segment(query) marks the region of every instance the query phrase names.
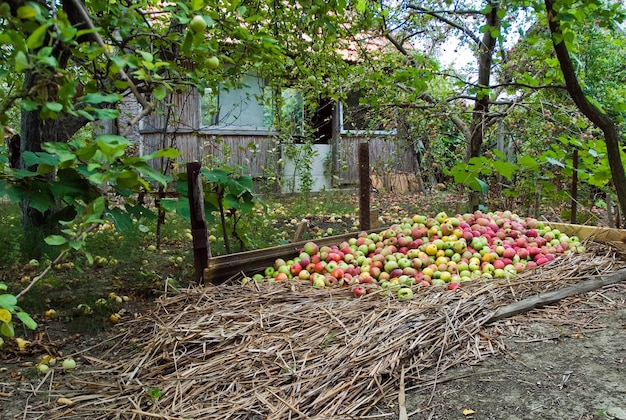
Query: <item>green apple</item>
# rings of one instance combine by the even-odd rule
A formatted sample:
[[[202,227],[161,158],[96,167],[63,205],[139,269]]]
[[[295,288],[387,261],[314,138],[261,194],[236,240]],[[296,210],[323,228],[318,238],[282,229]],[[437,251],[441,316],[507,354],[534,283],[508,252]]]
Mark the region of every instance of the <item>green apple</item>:
[[[393,261],[387,261],[384,266],[384,270],[389,273],[395,269],[396,269],[399,267],[397,262],[392,260]]]
[[[318,273],[315,273],[313,276],[312,285],[315,287],[322,288],[326,287],[326,285],[325,276],[322,275]]]
[[[440,223],[440,224],[445,222],[445,221],[448,217],[446,213],[445,212],[441,212],[436,215],[435,220]]]
[[[402,287],[397,291],[397,295],[398,299],[407,299],[413,296],[414,293],[413,292],[411,288],[407,287]]]
[[[203,17],[199,15],[195,15],[192,19],[189,24],[190,29],[195,33],[199,33],[202,32],[206,29],[207,25],[207,24]]]
[[[308,255],[312,256],[318,253],[319,249],[319,246],[313,242],[308,242],[304,244],[303,251],[307,253]]]
[[[220,61],[218,57],[214,56],[212,56],[205,60],[205,64],[206,68],[210,70],[214,70],[218,68],[220,65]]]
[[[66,370],[74,369],[76,367],[76,363],[73,358],[70,357],[62,361],[62,368]]]
[[[450,272],[446,271],[442,271],[440,277],[440,279],[447,283],[448,282],[450,282],[452,278],[452,274]]]

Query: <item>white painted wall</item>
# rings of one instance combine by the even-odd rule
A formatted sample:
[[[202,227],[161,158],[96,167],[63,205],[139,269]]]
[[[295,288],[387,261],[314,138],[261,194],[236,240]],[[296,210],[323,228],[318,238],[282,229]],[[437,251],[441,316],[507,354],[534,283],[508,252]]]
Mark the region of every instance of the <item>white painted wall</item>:
[[[324,174],[324,161],[331,150],[331,146],[327,144],[312,145],[312,148],[317,152],[312,163],[312,171],[313,183],[311,191],[316,192],[331,188],[330,178]],[[282,193],[289,193],[300,192],[301,177],[295,169],[295,162],[286,156],[284,151],[282,155],[283,162]],[[301,148],[301,145],[296,145],[296,147]]]

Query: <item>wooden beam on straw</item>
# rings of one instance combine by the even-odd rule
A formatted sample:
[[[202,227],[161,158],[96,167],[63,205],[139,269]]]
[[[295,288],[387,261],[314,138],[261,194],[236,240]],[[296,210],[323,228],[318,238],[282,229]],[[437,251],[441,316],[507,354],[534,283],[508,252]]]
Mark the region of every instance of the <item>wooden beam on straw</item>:
[[[592,279],[581,282],[568,287],[536,295],[520,301],[499,308],[487,322],[487,324],[541,307],[561,300],[567,297],[582,293],[585,293],[599,288],[626,280],[626,269],[622,269],[607,276],[601,277],[597,279]]]

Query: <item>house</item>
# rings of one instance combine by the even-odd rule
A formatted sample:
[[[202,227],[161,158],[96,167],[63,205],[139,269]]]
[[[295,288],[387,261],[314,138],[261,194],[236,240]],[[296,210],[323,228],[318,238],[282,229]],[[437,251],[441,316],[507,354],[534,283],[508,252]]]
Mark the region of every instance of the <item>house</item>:
[[[285,88],[280,93],[267,88],[267,81],[253,74],[247,74],[242,77],[238,86],[200,92],[190,88],[173,94],[157,112],[143,119],[135,133],[131,133],[130,138],[138,143],[139,154],[147,154],[164,147],[174,147],[181,151],[180,162],[199,161],[206,165],[246,166],[248,175],[259,181],[260,191],[298,192],[303,182],[301,158],[310,161],[311,171],[308,188],[314,192],[335,187],[355,186],[358,182],[357,150],[360,142],[370,142],[370,165],[379,171],[416,172],[417,162],[411,146],[397,136],[396,127],[370,127],[363,106],[359,104],[359,92],[352,92],[342,103],[321,97],[314,112],[305,112],[301,93],[295,88]],[[309,122],[315,140],[310,151],[300,144],[300,128],[305,120]],[[290,119],[292,129],[291,133],[278,132],[274,120],[275,108],[281,103],[280,117]],[[137,112],[137,104],[130,100],[123,104],[121,115],[117,124],[121,126]],[[341,51],[345,60],[356,60],[356,43]],[[378,43],[367,48],[381,48]],[[166,162],[158,162],[161,167]]]

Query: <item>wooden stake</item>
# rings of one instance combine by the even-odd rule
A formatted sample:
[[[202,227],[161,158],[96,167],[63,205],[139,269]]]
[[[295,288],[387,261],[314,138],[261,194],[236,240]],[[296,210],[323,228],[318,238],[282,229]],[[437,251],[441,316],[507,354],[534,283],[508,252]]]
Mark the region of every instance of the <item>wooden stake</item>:
[[[298,242],[302,241],[305,233],[308,227],[308,222],[306,221],[301,221],[296,230],[294,237],[293,242]]]
[[[369,143],[359,143],[358,156],[360,189],[359,202],[359,214],[360,230],[370,230],[370,207],[371,185],[370,171],[369,152]]]
[[[188,189],[191,223],[191,227],[193,242],[195,280],[202,284],[204,283],[204,271],[208,266],[208,260],[210,253],[206,223],[204,216],[204,202],[202,184],[200,176],[201,166],[200,162],[189,162],[187,165],[187,173]]]

